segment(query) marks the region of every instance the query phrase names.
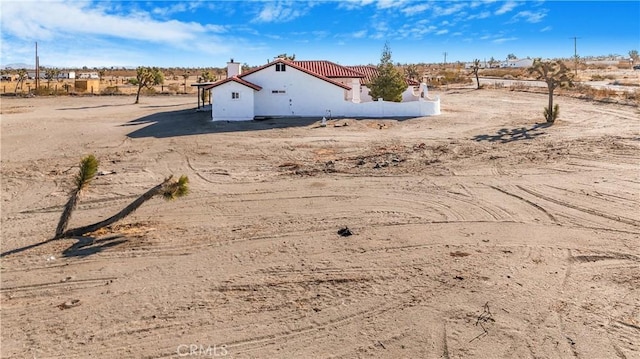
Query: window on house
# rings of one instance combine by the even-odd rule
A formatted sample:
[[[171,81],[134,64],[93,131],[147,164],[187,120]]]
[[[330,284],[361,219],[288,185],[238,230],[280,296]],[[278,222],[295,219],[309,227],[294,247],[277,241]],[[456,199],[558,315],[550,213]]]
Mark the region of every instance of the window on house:
[[[287,92],[284,90],[272,90],[272,94],[283,94]]]
[[[282,72],[286,71],[286,67],[284,63],[277,63],[276,66],[276,71],[278,72]]]
[[[237,92],[232,92],[232,99],[239,99],[239,93]]]

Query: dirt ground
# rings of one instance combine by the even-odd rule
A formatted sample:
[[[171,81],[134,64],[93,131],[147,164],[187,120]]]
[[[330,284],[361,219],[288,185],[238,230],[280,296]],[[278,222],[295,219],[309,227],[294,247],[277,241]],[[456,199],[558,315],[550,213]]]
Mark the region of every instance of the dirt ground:
[[[559,97],[560,121],[551,127],[540,124],[547,95],[496,90],[457,89],[440,92],[443,112],[440,116],[403,120],[333,119],[323,128],[317,120],[294,119],[236,123],[212,123],[207,112],[195,112],[196,96],[145,97],[135,106],[132,97],[111,97],[2,99],[0,124],[2,169],[1,352],[2,358],[172,358],[181,357],[298,358],[640,358],[640,116],[639,108]],[[81,200],[69,226],[82,226],[110,216],[169,175],[189,175],[191,194],[174,202],[152,199],[124,221],[86,237],[34,245],[52,237],[80,158],[92,152],[101,161],[99,174]],[[354,235],[341,237],[337,232],[347,226]]]

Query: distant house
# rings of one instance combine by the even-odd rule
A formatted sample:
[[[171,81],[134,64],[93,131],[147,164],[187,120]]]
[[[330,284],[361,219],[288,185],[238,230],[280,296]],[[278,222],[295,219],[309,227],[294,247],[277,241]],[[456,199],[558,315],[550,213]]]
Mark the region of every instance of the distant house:
[[[90,72],[86,73],[81,73],[76,77],[79,79],[100,79],[100,77],[98,73],[96,72]]]
[[[75,79],[76,77],[76,75],[74,71],[70,71],[68,72],[62,72],[58,73],[57,78],[58,79]]]
[[[429,99],[426,84],[413,81],[408,81],[402,102],[374,101],[370,98],[367,86],[374,75],[375,67],[353,67],[343,66],[327,61],[294,61],[278,59],[242,74],[240,64],[231,60],[227,65],[227,78],[204,87],[205,90],[210,90],[212,99],[212,117],[214,121],[236,121],[275,117],[321,117],[325,116],[340,117],[418,117],[440,114],[440,98]]]
[[[533,64],[533,59],[527,59],[529,58],[525,59],[508,59],[504,62],[501,63],[500,67],[503,68],[527,68],[532,66]]]

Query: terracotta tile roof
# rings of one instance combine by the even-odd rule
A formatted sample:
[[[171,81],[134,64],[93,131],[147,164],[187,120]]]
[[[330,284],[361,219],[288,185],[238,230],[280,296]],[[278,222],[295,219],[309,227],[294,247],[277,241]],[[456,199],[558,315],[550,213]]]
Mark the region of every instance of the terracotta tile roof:
[[[378,70],[376,66],[368,65],[364,66],[345,66],[350,69],[361,73],[366,76],[360,80],[361,85],[366,85],[371,83],[373,79],[378,75]],[[417,86],[421,84],[418,81],[407,78],[404,78],[408,86]]]
[[[203,87],[204,90],[208,90],[210,89],[232,81],[243,85],[253,89],[257,91],[259,91],[263,88],[261,86],[254,84],[248,81],[242,79],[237,76],[234,76],[214,83],[207,86]]]
[[[293,63],[309,71],[314,72],[323,76],[330,78],[362,78],[366,76],[362,73],[349,67],[339,65],[329,61],[319,60],[315,60],[313,61],[290,61]]]
[[[365,66],[347,66],[348,69],[362,73],[364,76],[360,81],[361,85],[363,85],[370,84],[375,76],[377,76],[378,72],[377,67],[369,65]]]
[[[250,74],[257,72],[266,68],[274,65],[278,63],[284,63],[288,66],[295,68],[300,71],[301,71],[325,81],[345,89],[351,90],[351,87],[341,83],[333,80],[323,75],[307,69],[296,64],[297,61],[290,61],[282,59],[277,59],[262,66],[253,69],[238,76],[240,79]]]

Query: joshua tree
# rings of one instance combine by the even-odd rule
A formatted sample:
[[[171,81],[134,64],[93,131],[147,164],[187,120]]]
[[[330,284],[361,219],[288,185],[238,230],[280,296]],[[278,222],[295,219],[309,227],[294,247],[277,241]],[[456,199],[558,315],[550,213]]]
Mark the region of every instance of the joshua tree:
[[[190,72],[186,71],[188,72],[183,73],[182,76],[184,80],[183,87],[184,85],[184,91],[186,94],[186,82],[190,76]]]
[[[183,175],[176,181],[171,175],[161,183],[152,188],[139,197],[123,209],[111,217],[104,220],[87,226],[71,229],[58,236],[57,238],[78,236],[93,232],[97,230],[108,226],[126,217],[131,214],[147,201],[157,196],[161,196],[166,200],[171,200],[188,195],[189,190],[188,187],[188,177]]]
[[[87,226],[66,230],[72,213],[76,207],[82,194],[96,175],[99,163],[97,159],[92,155],[88,155],[82,159],[79,167],[79,171],[74,180],[75,185],[64,208],[57,227],[55,235],[53,239],[83,235],[97,230],[110,225],[124,218],[132,213],[147,201],[156,196],[161,196],[167,200],[171,200],[188,195],[189,190],[188,187],[188,177],[183,175],[178,180],[174,180],[172,175],[166,178],[163,182],[149,190],[119,212],[113,216],[107,219]]]
[[[544,113],[547,123],[552,123],[557,119],[559,112],[559,105],[553,106],[553,92],[557,87],[573,85],[571,70],[560,60],[554,62],[548,61],[542,61],[539,59],[535,59],[533,65],[527,70],[538,79],[546,82],[548,89],[548,107],[545,108]]]
[[[70,194],[59,221],[54,238],[60,238],[66,229],[68,225],[72,213],[77,206],[80,197],[95,176],[99,163],[97,159],[92,155],[88,155],[81,160],[80,164],[79,171],[74,180],[75,187],[73,189]]]
[[[131,82],[138,86],[136,97],[135,104],[139,104],[139,98],[142,88],[151,88],[156,85],[162,84],[164,81],[164,76],[162,72],[156,67],[137,67],[137,73],[136,78],[131,80]]]
[[[629,52],[629,56],[631,60],[633,66],[640,58],[640,57],[637,50],[632,50],[630,51]]]
[[[415,80],[419,75],[418,69],[417,65],[413,64],[409,64],[405,69],[405,76],[410,79]]]
[[[282,59],[292,61],[296,60],[295,59],[295,54],[291,55],[293,56],[288,56],[285,52],[284,54],[281,54],[275,57],[277,59]]]
[[[475,75],[476,80],[477,84],[477,89],[480,89],[479,77],[480,61],[479,59],[475,59],[471,68],[471,74]]]
[[[495,66],[493,65],[497,63],[497,61],[493,58],[495,57],[491,57],[488,62],[489,63],[489,67],[492,68]]]
[[[50,88],[50,84],[53,79],[57,77],[60,72],[59,70],[51,68],[45,70],[45,77],[47,80],[47,88]]]
[[[201,77],[202,81],[205,82],[213,81],[215,78],[215,77],[210,70],[208,70],[202,72]]]
[[[17,72],[17,81],[15,89],[15,91],[13,92],[17,93],[18,88],[22,89],[22,85],[23,85],[28,76],[28,74],[27,70],[23,68],[24,69],[18,69]]]
[[[402,75],[394,65],[391,59],[391,51],[387,42],[385,44],[382,53],[380,62],[377,67],[378,69],[378,75],[372,79],[370,94],[371,97],[376,100],[380,98],[386,101],[402,102],[402,94],[406,88],[406,82]]]

